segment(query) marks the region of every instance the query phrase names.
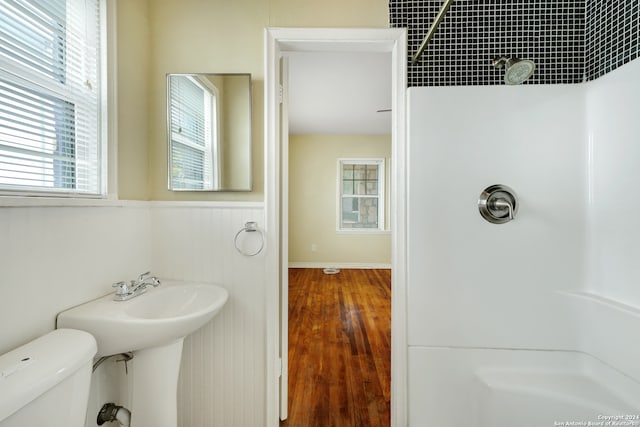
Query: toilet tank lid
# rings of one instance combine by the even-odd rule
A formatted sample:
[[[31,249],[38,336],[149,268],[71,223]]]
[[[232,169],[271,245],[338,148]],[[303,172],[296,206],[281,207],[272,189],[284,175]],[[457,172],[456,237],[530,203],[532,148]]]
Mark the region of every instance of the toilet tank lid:
[[[73,374],[81,367],[91,361],[97,350],[97,346],[94,337],[87,332],[70,329],[57,329],[22,346],[0,356],[0,422],[42,394]]]

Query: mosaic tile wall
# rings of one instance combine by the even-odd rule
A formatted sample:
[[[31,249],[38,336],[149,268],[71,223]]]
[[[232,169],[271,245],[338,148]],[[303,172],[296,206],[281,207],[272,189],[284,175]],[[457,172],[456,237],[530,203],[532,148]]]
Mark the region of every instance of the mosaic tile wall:
[[[479,85],[504,84],[504,70],[493,67],[490,60],[504,55],[533,60],[536,64],[536,72],[525,84],[579,83],[587,79],[593,79],[636,57],[638,52],[638,0],[457,0],[453,2],[445,18],[417,64],[411,64],[411,58],[417,50],[442,5],[443,0],[390,0],[390,27],[408,27],[409,68],[408,73],[408,86]]]
[[[640,51],[640,0],[586,0],[586,18],[585,47],[586,51],[585,66],[585,73],[587,80],[595,79],[636,58]]]

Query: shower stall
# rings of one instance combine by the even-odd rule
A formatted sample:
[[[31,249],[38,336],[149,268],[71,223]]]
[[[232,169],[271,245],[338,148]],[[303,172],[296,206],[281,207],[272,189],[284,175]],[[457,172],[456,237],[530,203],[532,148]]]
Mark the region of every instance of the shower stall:
[[[589,83],[545,85],[411,87],[408,93],[408,299],[409,426],[538,427],[565,425],[640,425],[640,198],[637,194],[640,178],[640,59],[635,60]],[[489,222],[479,213],[478,202],[484,189],[496,185],[507,186],[517,194],[518,210],[510,221]]]

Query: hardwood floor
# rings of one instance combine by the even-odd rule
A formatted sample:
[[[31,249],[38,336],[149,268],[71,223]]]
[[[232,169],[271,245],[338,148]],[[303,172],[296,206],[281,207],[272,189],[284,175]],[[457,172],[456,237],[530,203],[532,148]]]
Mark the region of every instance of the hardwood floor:
[[[339,274],[327,275],[320,269],[289,269],[289,418],[281,426],[296,427],[388,427],[390,423],[390,344],[391,270],[341,270]]]

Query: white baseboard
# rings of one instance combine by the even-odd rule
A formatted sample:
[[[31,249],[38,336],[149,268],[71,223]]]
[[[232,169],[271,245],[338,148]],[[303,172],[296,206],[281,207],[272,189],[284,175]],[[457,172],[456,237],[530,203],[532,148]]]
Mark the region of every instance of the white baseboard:
[[[317,263],[311,262],[289,262],[288,267],[291,268],[329,268],[352,269],[391,269],[391,264],[379,263],[339,263],[321,262]]]

